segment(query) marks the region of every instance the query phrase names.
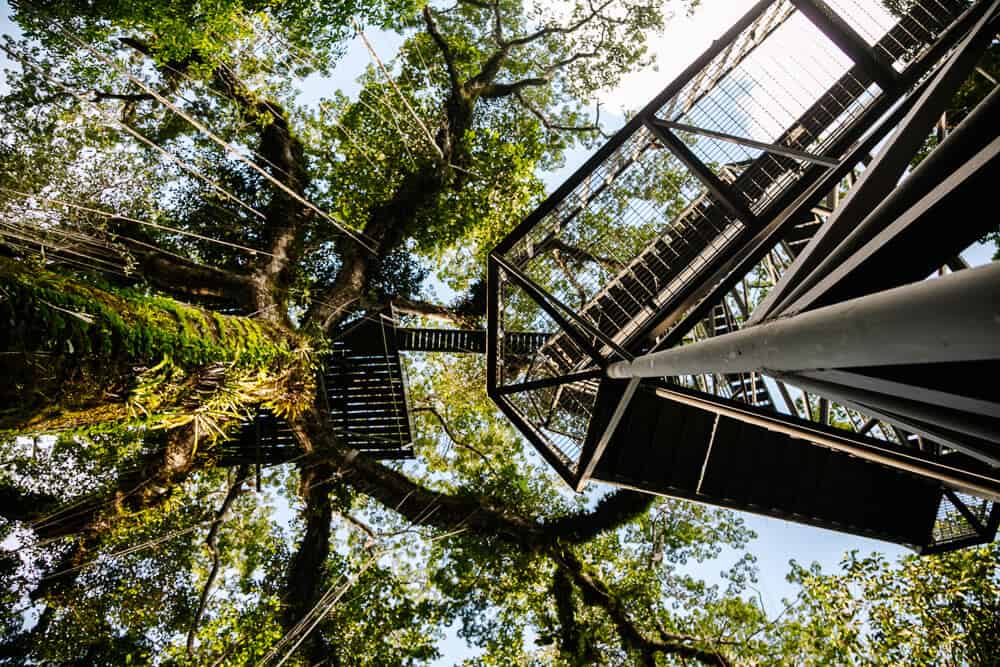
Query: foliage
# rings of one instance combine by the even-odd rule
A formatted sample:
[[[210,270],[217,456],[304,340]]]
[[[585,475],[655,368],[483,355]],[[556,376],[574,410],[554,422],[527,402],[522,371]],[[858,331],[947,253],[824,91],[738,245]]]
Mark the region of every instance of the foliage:
[[[673,8],[690,9],[698,3],[463,0],[452,6],[404,1],[319,3],[302,0],[100,0],[84,3],[49,0],[15,6],[26,39],[4,41],[20,69],[8,73],[0,114],[0,371],[9,382],[1,387],[0,520],[0,662],[7,664],[275,664],[426,664],[437,657],[447,627],[481,651],[469,665],[724,664],[819,647],[807,637],[819,627],[803,615],[788,626],[769,621],[750,594],[756,573],[747,526],[731,512],[600,488],[573,495],[531,451],[485,395],[479,355],[429,356],[408,361],[417,460],[387,463],[345,448],[327,417],[312,354],[335,347],[339,324],[399,306],[465,326],[483,316],[482,266],[487,251],[544,195],[540,173],[560,166],[571,148],[593,146],[603,129],[592,110],[596,96],[651,60],[645,44]],[[392,29],[400,45],[393,57],[362,72],[355,95],[334,91],[318,104],[299,103],[303,78],[333,71],[356,22]],[[607,209],[585,225],[602,235],[632,199],[677,211],[690,184],[669,160],[654,158],[607,190]],[[295,432],[295,456],[253,474],[245,464],[219,467],[223,448],[248,454],[246,442],[224,439],[260,405],[286,418]],[[573,272],[618,270],[578,256],[547,278],[571,290]],[[657,230],[642,225],[610,251],[628,257]],[[455,308],[420,301],[443,283],[462,293]],[[697,575],[721,557],[729,563],[714,584]]]
[[[291,48],[316,50],[326,59],[333,59],[340,53],[352,20],[379,25],[391,25],[399,14],[416,6],[409,0],[389,0],[385,2],[356,2],[316,3],[299,0],[146,0],[139,1],[101,0],[84,4],[62,0],[45,0],[31,3],[13,2],[17,12],[15,17],[30,37],[40,39],[50,48],[64,41],[56,22],[67,22],[80,35],[94,42],[123,31],[139,31],[152,36],[156,56],[164,61],[180,61],[196,53],[229,58],[232,43],[245,38],[252,32],[255,21],[280,34]]]
[[[788,659],[796,664],[853,664],[994,665],[1000,652],[998,620],[1000,616],[1000,546],[996,544],[929,557],[907,556],[894,566],[878,554],[864,557],[853,551],[845,557],[839,574],[824,574],[816,565],[808,568],[795,564],[789,579],[802,587],[802,601],[783,631]]]

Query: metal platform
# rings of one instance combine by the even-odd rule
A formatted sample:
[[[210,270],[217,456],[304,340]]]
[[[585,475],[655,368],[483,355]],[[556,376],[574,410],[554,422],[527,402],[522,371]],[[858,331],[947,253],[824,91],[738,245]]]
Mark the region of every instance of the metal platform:
[[[330,352],[324,357],[321,376],[324,401],[330,423],[343,445],[371,458],[382,459],[413,459],[413,436],[407,380],[400,354],[404,352],[467,353],[481,354],[485,352],[486,330],[401,327],[390,310],[366,315],[347,325],[333,335]],[[225,466],[248,465],[272,465],[289,462],[301,454],[289,423],[269,411],[261,410],[255,417],[243,424],[239,436],[222,445],[220,464]],[[552,336],[548,333],[512,332],[507,341],[515,354],[532,355]]]
[[[725,340],[756,340],[759,325],[856,299],[919,280],[945,265],[963,273],[955,255],[995,224],[984,216],[962,216],[942,230],[941,216],[996,182],[994,93],[961,126],[900,186],[898,182],[955,88],[968,76],[996,28],[997,2],[918,0],[894,17],[876,0],[777,0],[759,2],[510,234],[491,254],[489,267],[488,386],[491,397],[567,482],[579,489],[591,479],[718,504],[898,542],[926,552],[991,540],[997,530],[1000,452],[997,394],[974,379],[972,359],[988,372],[1000,359],[1000,343],[980,343],[974,357],[952,356],[936,366],[912,351],[905,364],[877,359],[878,369],[810,364],[808,351],[778,374],[768,364],[731,364],[742,351]],[[534,355],[509,348],[505,329],[513,326],[556,332]],[[902,326],[882,339],[874,329],[869,347],[880,350],[908,346],[913,335]],[[708,349],[698,364],[647,371],[644,365]],[[990,282],[975,271],[944,286]],[[818,337],[813,345],[837,348],[842,340]],[[876,147],[896,127],[901,128],[873,158]]]

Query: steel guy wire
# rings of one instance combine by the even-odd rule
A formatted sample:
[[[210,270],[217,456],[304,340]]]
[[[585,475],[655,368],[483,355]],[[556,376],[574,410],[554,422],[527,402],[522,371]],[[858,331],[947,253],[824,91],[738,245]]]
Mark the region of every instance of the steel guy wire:
[[[235,202],[247,210],[261,218],[266,219],[265,215],[245,202],[213,180],[186,163],[174,153],[158,145],[139,133],[130,126],[114,117],[104,114],[117,127],[124,130],[129,134],[143,143],[159,152],[189,173],[206,183],[225,197]],[[87,98],[85,94],[76,92],[47,74],[39,65],[12,52],[1,43],[0,48],[23,64],[27,65],[38,71],[52,83],[68,94],[75,97],[81,101],[88,101],[96,105],[93,100]],[[219,208],[222,210],[232,215],[232,212]]]
[[[202,83],[191,76],[185,71],[176,68],[166,63],[161,66],[167,70],[174,73],[188,82],[195,88],[201,87]],[[285,176],[289,175],[287,171],[248,145],[245,149]],[[233,70],[223,63],[216,60],[212,62],[220,68],[225,67],[231,74]],[[194,103],[182,96],[179,97],[194,107]],[[217,97],[220,95],[216,92],[212,91],[211,87],[206,87],[210,92],[214,92]]]
[[[444,159],[444,154],[441,148],[437,144],[433,136],[427,127],[398,87],[392,77],[368,40],[367,37],[356,21],[352,18],[352,24],[356,30],[356,34],[361,38],[372,59],[374,60],[392,88],[396,92],[406,109],[414,119],[423,132],[428,141],[438,155],[440,159]]]
[[[330,118],[334,125],[343,132],[348,141],[356,150],[363,155],[376,172],[380,172],[381,177],[386,178],[386,174],[382,173],[382,169],[376,165],[371,156],[371,151],[360,144],[352,132],[335,118]],[[303,64],[307,67],[316,67],[314,64],[297,59],[293,52],[288,53],[294,62],[299,62]],[[274,43],[268,39],[265,43],[272,51],[276,57],[280,57],[278,50],[274,47]],[[269,66],[268,71],[276,76],[280,74],[274,68]],[[291,68],[282,62],[280,64],[287,69]],[[322,110],[324,104],[321,100],[320,109]],[[270,36],[273,33],[267,32]],[[288,74],[293,74],[289,70]]]
[[[96,253],[90,254],[73,249],[72,245],[81,246],[84,242],[77,239],[69,241],[58,242],[31,235],[32,230],[26,227],[0,221],[0,227],[7,227],[7,232],[0,228],[0,235],[9,238],[13,238],[21,241],[38,245],[40,249],[33,251],[43,256],[47,251],[57,256],[64,253],[91,260],[96,265],[106,265],[105,270],[118,271],[122,269],[121,264],[105,259],[108,255],[100,256]],[[48,233],[53,230],[38,230]]]
[[[29,199],[35,199],[99,215],[109,219],[117,219],[136,224],[153,228],[244,251],[254,255],[274,256],[270,253],[246,246],[214,238],[177,228],[106,211],[39,194],[28,193],[0,186],[0,191],[11,193]]]
[[[178,107],[121,66],[115,61],[67,31],[60,25],[60,29],[69,39],[90,52],[107,65],[122,73],[132,82],[180,117],[253,169],[286,194],[319,215],[370,252],[376,253],[376,249],[361,239],[364,234],[337,220],[297,193],[265,170],[188,113]]]

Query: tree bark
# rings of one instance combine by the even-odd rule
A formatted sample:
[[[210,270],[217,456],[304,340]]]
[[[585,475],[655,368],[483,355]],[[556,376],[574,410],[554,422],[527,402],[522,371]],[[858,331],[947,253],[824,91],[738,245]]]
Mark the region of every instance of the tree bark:
[[[330,466],[322,464],[300,466],[300,493],[305,502],[302,514],[306,529],[291,562],[285,592],[282,625],[286,635],[313,610],[323,593],[326,571],[326,562],[329,555],[331,527],[333,513],[330,497],[330,483],[335,471]],[[320,633],[313,631],[305,641],[302,649],[311,664],[320,664],[327,658],[327,652]]]

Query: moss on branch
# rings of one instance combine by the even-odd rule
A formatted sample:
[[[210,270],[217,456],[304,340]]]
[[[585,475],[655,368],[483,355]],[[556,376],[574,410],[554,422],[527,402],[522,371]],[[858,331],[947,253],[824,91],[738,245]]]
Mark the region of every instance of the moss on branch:
[[[0,367],[11,381],[0,392],[5,411],[0,414],[0,428],[41,430],[65,428],[136,417],[149,418],[151,410],[185,412],[192,417],[213,393],[218,404],[232,407],[252,400],[284,412],[293,412],[311,401],[311,374],[303,347],[291,334],[268,322],[214,313],[162,297],[92,285],[0,257],[0,339]],[[174,419],[175,426],[191,419]]]

